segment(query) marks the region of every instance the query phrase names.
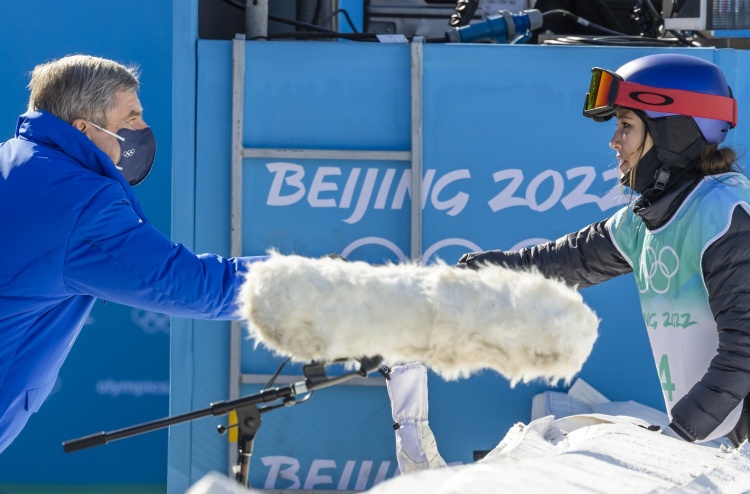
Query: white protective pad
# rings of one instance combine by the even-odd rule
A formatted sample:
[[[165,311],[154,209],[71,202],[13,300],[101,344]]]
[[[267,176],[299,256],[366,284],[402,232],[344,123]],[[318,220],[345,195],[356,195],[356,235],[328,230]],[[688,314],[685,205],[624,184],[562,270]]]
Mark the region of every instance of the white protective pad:
[[[397,460],[400,474],[406,474],[421,470],[447,466],[445,462],[439,453],[434,435],[429,426],[428,380],[426,367],[420,363],[416,362],[391,368],[386,383],[392,411],[392,417],[398,426],[395,432]]]
[[[597,336],[598,319],[577,291],[556,280],[545,279],[540,273],[515,271],[499,266],[489,266],[476,271],[446,265],[390,264],[378,266],[327,258],[315,259],[273,253],[267,261],[251,264],[240,294],[241,316],[248,321],[249,336],[280,354],[291,356],[300,361],[346,359],[379,355],[391,363],[420,361],[447,379],[467,376],[484,368],[494,369],[513,383],[541,378],[551,381],[571,379],[587,359]]]

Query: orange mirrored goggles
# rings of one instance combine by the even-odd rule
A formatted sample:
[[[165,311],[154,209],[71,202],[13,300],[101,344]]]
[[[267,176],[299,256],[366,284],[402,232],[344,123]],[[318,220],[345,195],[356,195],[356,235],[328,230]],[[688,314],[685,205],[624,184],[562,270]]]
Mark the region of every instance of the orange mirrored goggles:
[[[675,89],[658,88],[624,81],[620,75],[607,70],[595,67],[592,71],[590,86],[584,102],[583,115],[598,121],[605,121],[611,119],[618,106],[634,109],[721,120],[730,123],[732,127],[736,126],[738,113],[736,100],[731,97],[707,94]]]

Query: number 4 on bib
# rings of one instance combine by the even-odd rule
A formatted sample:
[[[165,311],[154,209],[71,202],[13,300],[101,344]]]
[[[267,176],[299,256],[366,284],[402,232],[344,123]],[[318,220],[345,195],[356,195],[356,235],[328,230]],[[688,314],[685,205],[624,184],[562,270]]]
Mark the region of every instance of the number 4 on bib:
[[[673,393],[675,389],[675,384],[671,380],[671,376],[667,354],[663,354],[660,361],[658,370],[660,378],[662,390],[668,393],[668,401],[673,401]]]

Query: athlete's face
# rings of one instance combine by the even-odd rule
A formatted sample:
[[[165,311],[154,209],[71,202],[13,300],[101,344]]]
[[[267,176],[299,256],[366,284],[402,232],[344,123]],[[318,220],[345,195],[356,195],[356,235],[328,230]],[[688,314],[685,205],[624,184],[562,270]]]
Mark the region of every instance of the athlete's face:
[[[613,136],[610,142],[610,147],[616,151],[619,162],[619,168],[621,175],[625,174],[636,166],[640,157],[648,151],[654,145],[651,136],[646,131],[646,127],[643,121],[631,110],[624,108],[618,108],[616,112],[616,128]]]

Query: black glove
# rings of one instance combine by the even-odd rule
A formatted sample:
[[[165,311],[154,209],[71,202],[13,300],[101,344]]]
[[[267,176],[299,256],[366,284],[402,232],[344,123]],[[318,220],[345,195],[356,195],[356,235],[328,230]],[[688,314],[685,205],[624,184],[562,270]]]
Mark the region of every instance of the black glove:
[[[462,255],[458,261],[456,265],[457,267],[464,268],[469,268],[474,267],[469,264],[471,256],[475,255],[475,253],[467,253],[463,255]]]
[[[485,253],[481,252],[475,252],[471,253],[467,253],[461,256],[462,257],[458,260],[457,267],[465,268],[478,269],[486,262],[486,257]]]
[[[676,428],[672,427],[668,425],[669,426],[662,427],[659,434],[669,437],[683,441],[689,441],[679,433]]]
[[[735,428],[726,436],[731,440],[735,447],[738,447],[750,437],[750,397],[745,396],[743,407],[740,418]]]
[[[491,250],[489,251],[468,253],[463,255],[459,260],[457,264],[458,267],[475,269],[479,269],[486,265],[490,264],[503,266],[507,266],[512,258],[512,256],[509,257],[506,252],[499,250]]]

